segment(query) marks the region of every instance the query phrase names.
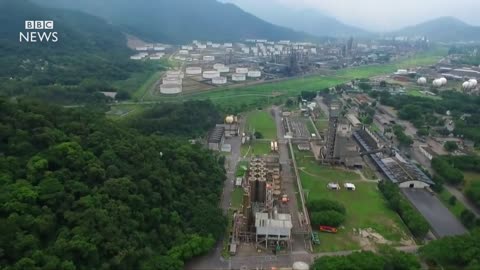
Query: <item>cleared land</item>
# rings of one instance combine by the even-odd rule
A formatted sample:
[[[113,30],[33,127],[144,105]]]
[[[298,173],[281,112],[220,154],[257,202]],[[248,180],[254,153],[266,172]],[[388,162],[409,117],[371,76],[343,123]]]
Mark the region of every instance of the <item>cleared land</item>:
[[[411,238],[400,218],[396,213],[389,209],[386,202],[378,190],[376,182],[370,182],[362,181],[359,175],[345,170],[328,167],[324,167],[317,164],[313,157],[306,156],[309,154],[297,152],[296,155],[303,187],[308,192],[307,200],[324,199],[329,199],[336,200],[344,204],[347,210],[347,217],[346,221],[337,234],[320,233],[320,238],[321,244],[315,247],[315,252],[324,252],[361,249],[374,247],[374,244],[360,237],[354,233],[354,229],[366,229],[370,228],[384,237],[391,245],[398,245],[411,244]],[[356,184],[356,191],[348,191],[344,189],[337,191],[331,191],[327,189],[328,182],[334,182],[339,183],[343,188],[343,183],[350,182]]]

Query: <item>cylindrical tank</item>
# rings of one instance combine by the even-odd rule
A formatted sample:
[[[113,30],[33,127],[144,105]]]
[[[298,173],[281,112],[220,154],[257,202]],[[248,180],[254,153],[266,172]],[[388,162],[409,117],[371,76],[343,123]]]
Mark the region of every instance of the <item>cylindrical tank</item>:
[[[212,78],[212,84],[219,85],[226,84],[227,82],[227,78],[225,77],[220,76],[218,77]]]
[[[220,72],[216,71],[209,70],[211,71],[204,71],[203,74],[203,78],[208,79],[212,79],[218,77],[220,77]]]
[[[446,83],[448,82],[446,78],[443,77],[439,79],[443,86],[448,84]]]
[[[235,82],[241,81],[245,81],[246,79],[246,75],[244,74],[233,74],[232,77],[232,81],[237,81]]]
[[[232,115],[230,115],[225,118],[225,123],[229,124],[233,124],[235,121],[235,117]]]
[[[255,70],[250,70],[252,71],[248,71],[248,77],[253,78],[257,78],[261,77],[261,71]]]
[[[310,268],[308,264],[304,262],[295,262],[292,267],[293,270],[309,270],[309,268]]]
[[[476,79],[470,79],[469,82],[472,86],[474,89],[476,87],[478,83]]]
[[[166,72],[166,77],[169,78],[183,78],[184,76],[183,72],[175,70],[171,70]]]
[[[397,72],[397,74],[401,75],[405,75],[409,72],[405,69],[398,69]]]
[[[249,72],[248,68],[236,68],[236,73],[239,74],[248,74],[248,70]]]
[[[182,84],[182,79],[173,77],[167,77],[168,78],[164,78],[162,81],[163,84]]]
[[[205,55],[207,56],[203,56],[203,60],[206,61],[214,61],[215,60],[215,56]]]
[[[226,73],[230,72],[230,68],[227,66],[225,66],[216,70],[219,71],[221,73]]]
[[[433,79],[432,85],[435,87],[440,87],[444,84],[443,83],[441,79],[435,79],[434,81]]]
[[[224,43],[224,45],[223,46],[227,48],[230,48],[234,45],[231,43]]]
[[[177,94],[182,92],[182,85],[180,84],[162,84],[160,87],[160,92],[163,94]]]
[[[259,178],[257,182],[258,182],[257,199],[258,202],[265,203],[266,195],[266,179],[264,178]]]
[[[202,68],[200,67],[187,67],[186,70],[186,74],[189,75],[198,75],[202,74]]]
[[[421,85],[425,85],[427,83],[427,79],[424,77],[420,77],[417,81],[418,84]]]
[[[189,51],[187,50],[181,50],[180,49],[179,54],[184,55],[188,55],[189,53]]]

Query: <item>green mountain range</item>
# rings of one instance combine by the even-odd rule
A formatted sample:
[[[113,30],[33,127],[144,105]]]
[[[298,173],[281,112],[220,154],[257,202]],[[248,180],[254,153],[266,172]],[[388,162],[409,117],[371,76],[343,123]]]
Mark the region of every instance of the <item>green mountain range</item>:
[[[0,0],[0,57],[0,78],[1,94],[11,96],[33,95],[48,98],[52,97],[80,101],[98,91],[111,90],[107,82],[127,79],[132,73],[142,69],[142,65],[130,60],[129,56],[133,53],[126,45],[126,36],[117,28],[107,23],[102,19],[76,11],[70,11],[40,7],[27,0]],[[41,42],[31,43],[19,41],[20,34],[38,30],[25,30],[25,20],[54,20],[54,31],[58,33],[58,42]]]
[[[390,35],[415,36],[426,36],[429,40],[437,42],[447,42],[470,41],[480,41],[480,27],[470,25],[460,20],[453,17],[442,17],[412,26],[406,27],[388,34]]]
[[[286,39],[297,40],[311,39],[311,36],[266,22],[244,11],[235,5],[221,3],[214,0],[139,0],[135,1],[125,0],[53,0],[49,1],[35,0],[39,3],[51,6],[79,10],[101,17],[114,24],[122,27],[127,32],[146,40],[177,44],[190,42],[194,39],[215,41],[219,42],[241,40],[249,38],[276,40]]]

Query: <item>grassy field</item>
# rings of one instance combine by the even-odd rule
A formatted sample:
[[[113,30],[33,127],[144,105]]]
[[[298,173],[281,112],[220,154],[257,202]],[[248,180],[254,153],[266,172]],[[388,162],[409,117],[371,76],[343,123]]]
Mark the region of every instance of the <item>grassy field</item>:
[[[315,248],[315,252],[323,252],[360,249],[361,245],[357,238],[353,233],[353,229],[362,229],[371,228],[382,236],[387,240],[391,241],[393,245],[400,245],[401,240],[410,238],[406,228],[397,214],[388,208],[386,202],[378,190],[375,182],[363,182],[358,174],[343,170],[329,167],[325,167],[318,165],[314,159],[302,153],[298,152],[296,154],[302,183],[307,195],[307,200],[324,199],[329,199],[336,200],[344,204],[347,210],[347,220],[337,234],[320,233],[320,238],[321,244]],[[328,182],[338,182],[343,188],[343,183],[350,182],[356,184],[356,191],[352,192],[343,189],[339,191],[331,191],[327,189]]]
[[[262,141],[258,141],[251,144],[248,144],[242,145],[241,149],[241,153],[242,157],[260,156],[267,155],[271,153],[271,147],[270,142]]]
[[[401,60],[393,63],[378,65],[365,66],[340,70],[328,76],[314,75],[277,82],[260,84],[256,85],[233,88],[219,88],[211,91],[194,94],[188,96],[167,98],[158,96],[153,98],[156,100],[171,101],[178,101],[190,99],[209,99],[218,104],[223,105],[235,106],[246,105],[272,103],[275,97],[283,97],[296,95],[305,90],[318,90],[329,87],[357,78],[366,78],[393,72],[400,68],[408,68],[436,63],[440,59],[446,54],[446,50],[434,50],[427,53],[419,54],[412,58]]]
[[[449,210],[458,218],[460,218],[462,211],[464,211],[466,209],[464,205],[459,201],[457,200],[455,204],[453,205],[452,206],[449,202],[450,197],[452,196],[450,192],[448,190],[444,189],[443,189],[441,193],[438,194],[440,199]]]
[[[465,188],[470,186],[469,185],[473,182],[480,182],[480,173],[472,172],[464,172]]]
[[[253,131],[262,133],[264,139],[272,140],[277,138],[277,132],[276,125],[273,118],[269,112],[256,110],[247,114],[247,119],[246,126],[248,131],[253,132]]]
[[[244,191],[243,188],[235,188],[232,192],[231,203],[231,207],[239,210],[242,204]]]
[[[407,95],[419,97],[427,98],[435,100],[441,100],[441,97],[437,96],[426,95],[426,94],[421,93],[419,89],[410,89],[407,91]]]

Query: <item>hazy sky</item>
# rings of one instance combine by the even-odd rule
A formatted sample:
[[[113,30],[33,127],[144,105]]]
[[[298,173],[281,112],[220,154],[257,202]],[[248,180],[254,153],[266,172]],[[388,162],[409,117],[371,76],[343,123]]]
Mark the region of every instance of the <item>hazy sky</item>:
[[[480,0],[219,0],[225,2],[231,2],[256,15],[260,15],[268,5],[281,5],[288,8],[295,9],[315,9],[323,13],[328,14],[348,24],[365,28],[369,30],[380,31],[396,30],[396,29],[428,20],[436,17],[445,16],[454,16],[468,23],[476,25],[480,25]]]

